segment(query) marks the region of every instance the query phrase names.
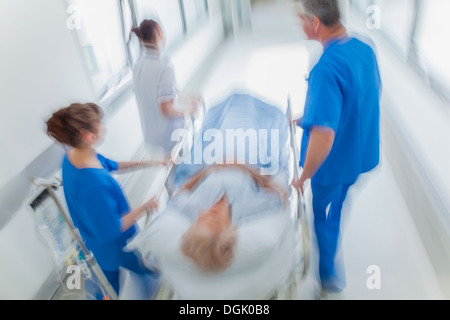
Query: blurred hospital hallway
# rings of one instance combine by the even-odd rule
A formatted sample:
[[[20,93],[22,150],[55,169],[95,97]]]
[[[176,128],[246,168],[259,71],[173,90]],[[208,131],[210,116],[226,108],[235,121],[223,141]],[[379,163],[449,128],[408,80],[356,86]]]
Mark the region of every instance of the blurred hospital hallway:
[[[152,17],[156,7],[167,34],[167,53],[174,66],[180,91],[202,93],[207,109],[234,92],[250,93],[285,110],[289,97],[296,117],[302,115],[307,86],[306,77],[323,50],[318,43],[306,41],[289,0],[2,0],[0,38],[6,43],[0,54],[2,109],[0,148],[3,152],[0,165],[0,286],[0,299],[85,299],[84,293],[67,290],[61,285],[67,276],[66,252],[55,252],[42,238],[39,228],[54,224],[59,228],[63,223],[56,210],[56,217],[49,215],[39,220],[29,204],[42,191],[29,182],[35,177],[50,179],[60,176],[60,161],[65,151],[61,146],[51,141],[44,130],[44,121],[57,108],[78,101],[93,101],[103,108],[107,130],[104,143],[98,148],[98,152],[118,161],[141,161],[147,157],[133,85],[131,68],[139,53],[139,41],[128,32],[143,18]],[[381,164],[372,172],[362,177],[350,190],[342,218],[343,250],[347,287],[337,299],[352,300],[407,300],[450,299],[450,143],[449,46],[436,36],[450,6],[449,0],[341,0],[344,23],[352,32],[369,36],[376,43],[383,85],[381,112],[381,133],[382,155]],[[133,209],[148,200],[162,184],[166,172],[155,167],[138,173],[128,172],[114,176],[123,188]],[[313,229],[313,218],[309,210],[311,264],[306,278],[299,281],[298,298],[309,300],[319,298],[317,254]],[[135,286],[127,273],[120,299],[135,299]],[[80,7],[85,12],[82,29],[76,23],[77,11]],[[146,221],[144,216],[138,223],[143,227]],[[16,28],[18,21],[28,21]],[[296,140],[300,145],[300,129]],[[379,13],[383,19],[377,24]]]

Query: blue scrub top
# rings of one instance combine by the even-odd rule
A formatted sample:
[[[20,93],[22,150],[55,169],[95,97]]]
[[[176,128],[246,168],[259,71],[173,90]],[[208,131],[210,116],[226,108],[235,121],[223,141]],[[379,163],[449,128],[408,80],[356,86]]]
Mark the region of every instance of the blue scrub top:
[[[379,111],[381,82],[376,55],[370,46],[355,38],[346,37],[342,39],[334,39],[325,46],[323,56],[311,71],[308,81],[309,85],[305,104],[304,115],[299,121],[299,125],[304,129],[302,141],[300,166],[303,167],[309,142],[310,131],[313,126],[318,126],[330,128],[335,132],[335,140],[329,155],[313,177],[316,183],[327,185],[351,184],[355,182],[359,175],[373,169],[378,165],[380,156],[379,127]]]
[[[69,211],[74,224],[79,230],[88,249],[92,251],[102,269],[106,271],[117,271],[122,262],[121,252],[128,239],[136,233],[136,227],[134,226],[122,233],[121,228],[122,224],[121,217],[130,211],[128,202],[121,188],[115,179],[109,173],[118,169],[118,163],[108,159],[99,154],[97,156],[103,168],[87,168],[79,169],[72,165],[66,153],[62,165],[62,175],[64,187],[64,192]]]

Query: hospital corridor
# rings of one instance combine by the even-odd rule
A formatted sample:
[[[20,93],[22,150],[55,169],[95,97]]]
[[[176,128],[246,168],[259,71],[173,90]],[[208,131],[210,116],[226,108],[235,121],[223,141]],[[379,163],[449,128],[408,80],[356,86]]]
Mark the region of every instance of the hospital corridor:
[[[305,35],[304,23],[297,12],[307,0],[0,0],[0,33],[5,47],[0,54],[2,104],[0,176],[0,300],[91,300],[95,299],[216,300],[444,300],[450,299],[450,72],[448,65],[449,45],[436,38],[440,22],[450,28],[442,12],[450,8],[446,0],[338,0],[342,23],[349,36],[359,39],[372,49],[377,59],[381,81],[379,111],[379,163],[374,169],[361,173],[348,190],[340,215],[336,266],[345,266],[345,289],[325,295],[320,283],[323,270],[316,236],[312,180],[307,179],[300,198],[291,182],[301,177],[300,158],[305,156],[303,145],[306,133],[300,124],[311,114],[304,105],[316,101],[310,98],[313,69],[325,55],[323,46]],[[106,237],[114,233],[107,228],[125,229],[125,211],[117,220],[105,222],[102,210],[92,211],[92,223],[88,214],[69,217],[83,205],[79,195],[69,193],[69,187],[98,193],[103,187],[89,188],[88,179],[75,184],[75,174],[87,176],[88,167],[69,177],[67,165],[75,162],[79,144],[63,145],[48,130],[57,110],[75,103],[99,106],[102,129],[92,134],[86,126],[81,130],[83,141],[97,151],[102,169],[123,191],[128,212],[140,211],[135,221],[136,233],[120,246],[127,255],[135,252],[158,277],[135,275],[130,268],[111,266],[117,258],[110,245],[103,256],[98,248],[108,248],[95,233],[96,222]],[[230,236],[233,247],[223,249],[215,262],[221,263],[232,250],[232,260],[218,273],[204,271],[186,243],[188,231],[209,213],[231,211],[222,218],[235,226]],[[165,107],[171,93],[178,96],[177,104],[166,113],[177,114],[180,121],[175,143],[167,150],[146,145],[156,127],[166,125],[159,117],[146,127],[144,119],[153,117],[140,109],[154,91],[161,95],[156,106]],[[146,18],[155,20],[165,38],[155,45],[144,44]],[[136,85],[153,62],[159,69],[145,78],[166,83],[156,87]],[[226,166],[229,153],[246,161]],[[86,204],[97,207],[100,195],[91,194]],[[233,143],[242,136],[245,142],[229,147],[229,135],[234,129]],[[112,269],[121,271],[113,276],[120,284],[120,295],[112,280]],[[325,219],[331,219],[334,201],[327,206]],[[68,119],[59,131],[68,130]],[[90,119],[86,114],[76,124]],[[151,199],[158,199],[155,210]]]

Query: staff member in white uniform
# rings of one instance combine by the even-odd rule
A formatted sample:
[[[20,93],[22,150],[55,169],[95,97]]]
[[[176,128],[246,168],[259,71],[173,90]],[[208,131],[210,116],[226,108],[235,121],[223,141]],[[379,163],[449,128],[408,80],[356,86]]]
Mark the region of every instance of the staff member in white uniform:
[[[139,27],[132,30],[138,37],[140,41],[142,50],[140,58],[133,67],[134,88],[140,112],[141,121],[145,142],[152,152],[163,152],[164,157],[169,157],[172,149],[175,145],[177,141],[171,141],[171,135],[173,130],[184,127],[184,112],[177,109],[177,88],[175,76],[172,66],[166,59],[160,57],[165,45],[165,38],[162,30],[158,23],[153,20],[143,20]]]

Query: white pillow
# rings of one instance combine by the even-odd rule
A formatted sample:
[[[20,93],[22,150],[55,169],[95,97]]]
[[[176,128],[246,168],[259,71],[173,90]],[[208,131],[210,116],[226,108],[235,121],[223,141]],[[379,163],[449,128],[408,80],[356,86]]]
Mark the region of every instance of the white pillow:
[[[235,260],[233,264],[230,268],[234,270],[246,267],[252,267],[257,263],[262,262],[276,250],[279,243],[282,239],[287,227],[290,222],[288,212],[279,212],[271,215],[267,215],[259,219],[241,225],[237,230],[238,234],[235,250]],[[145,257],[149,252],[158,259],[166,259],[173,260],[178,255],[182,255],[180,248],[181,237],[191,225],[191,221],[186,218],[183,214],[176,211],[167,211],[153,221],[152,225],[148,229],[143,231],[128,244],[127,248],[131,250],[139,250]]]

